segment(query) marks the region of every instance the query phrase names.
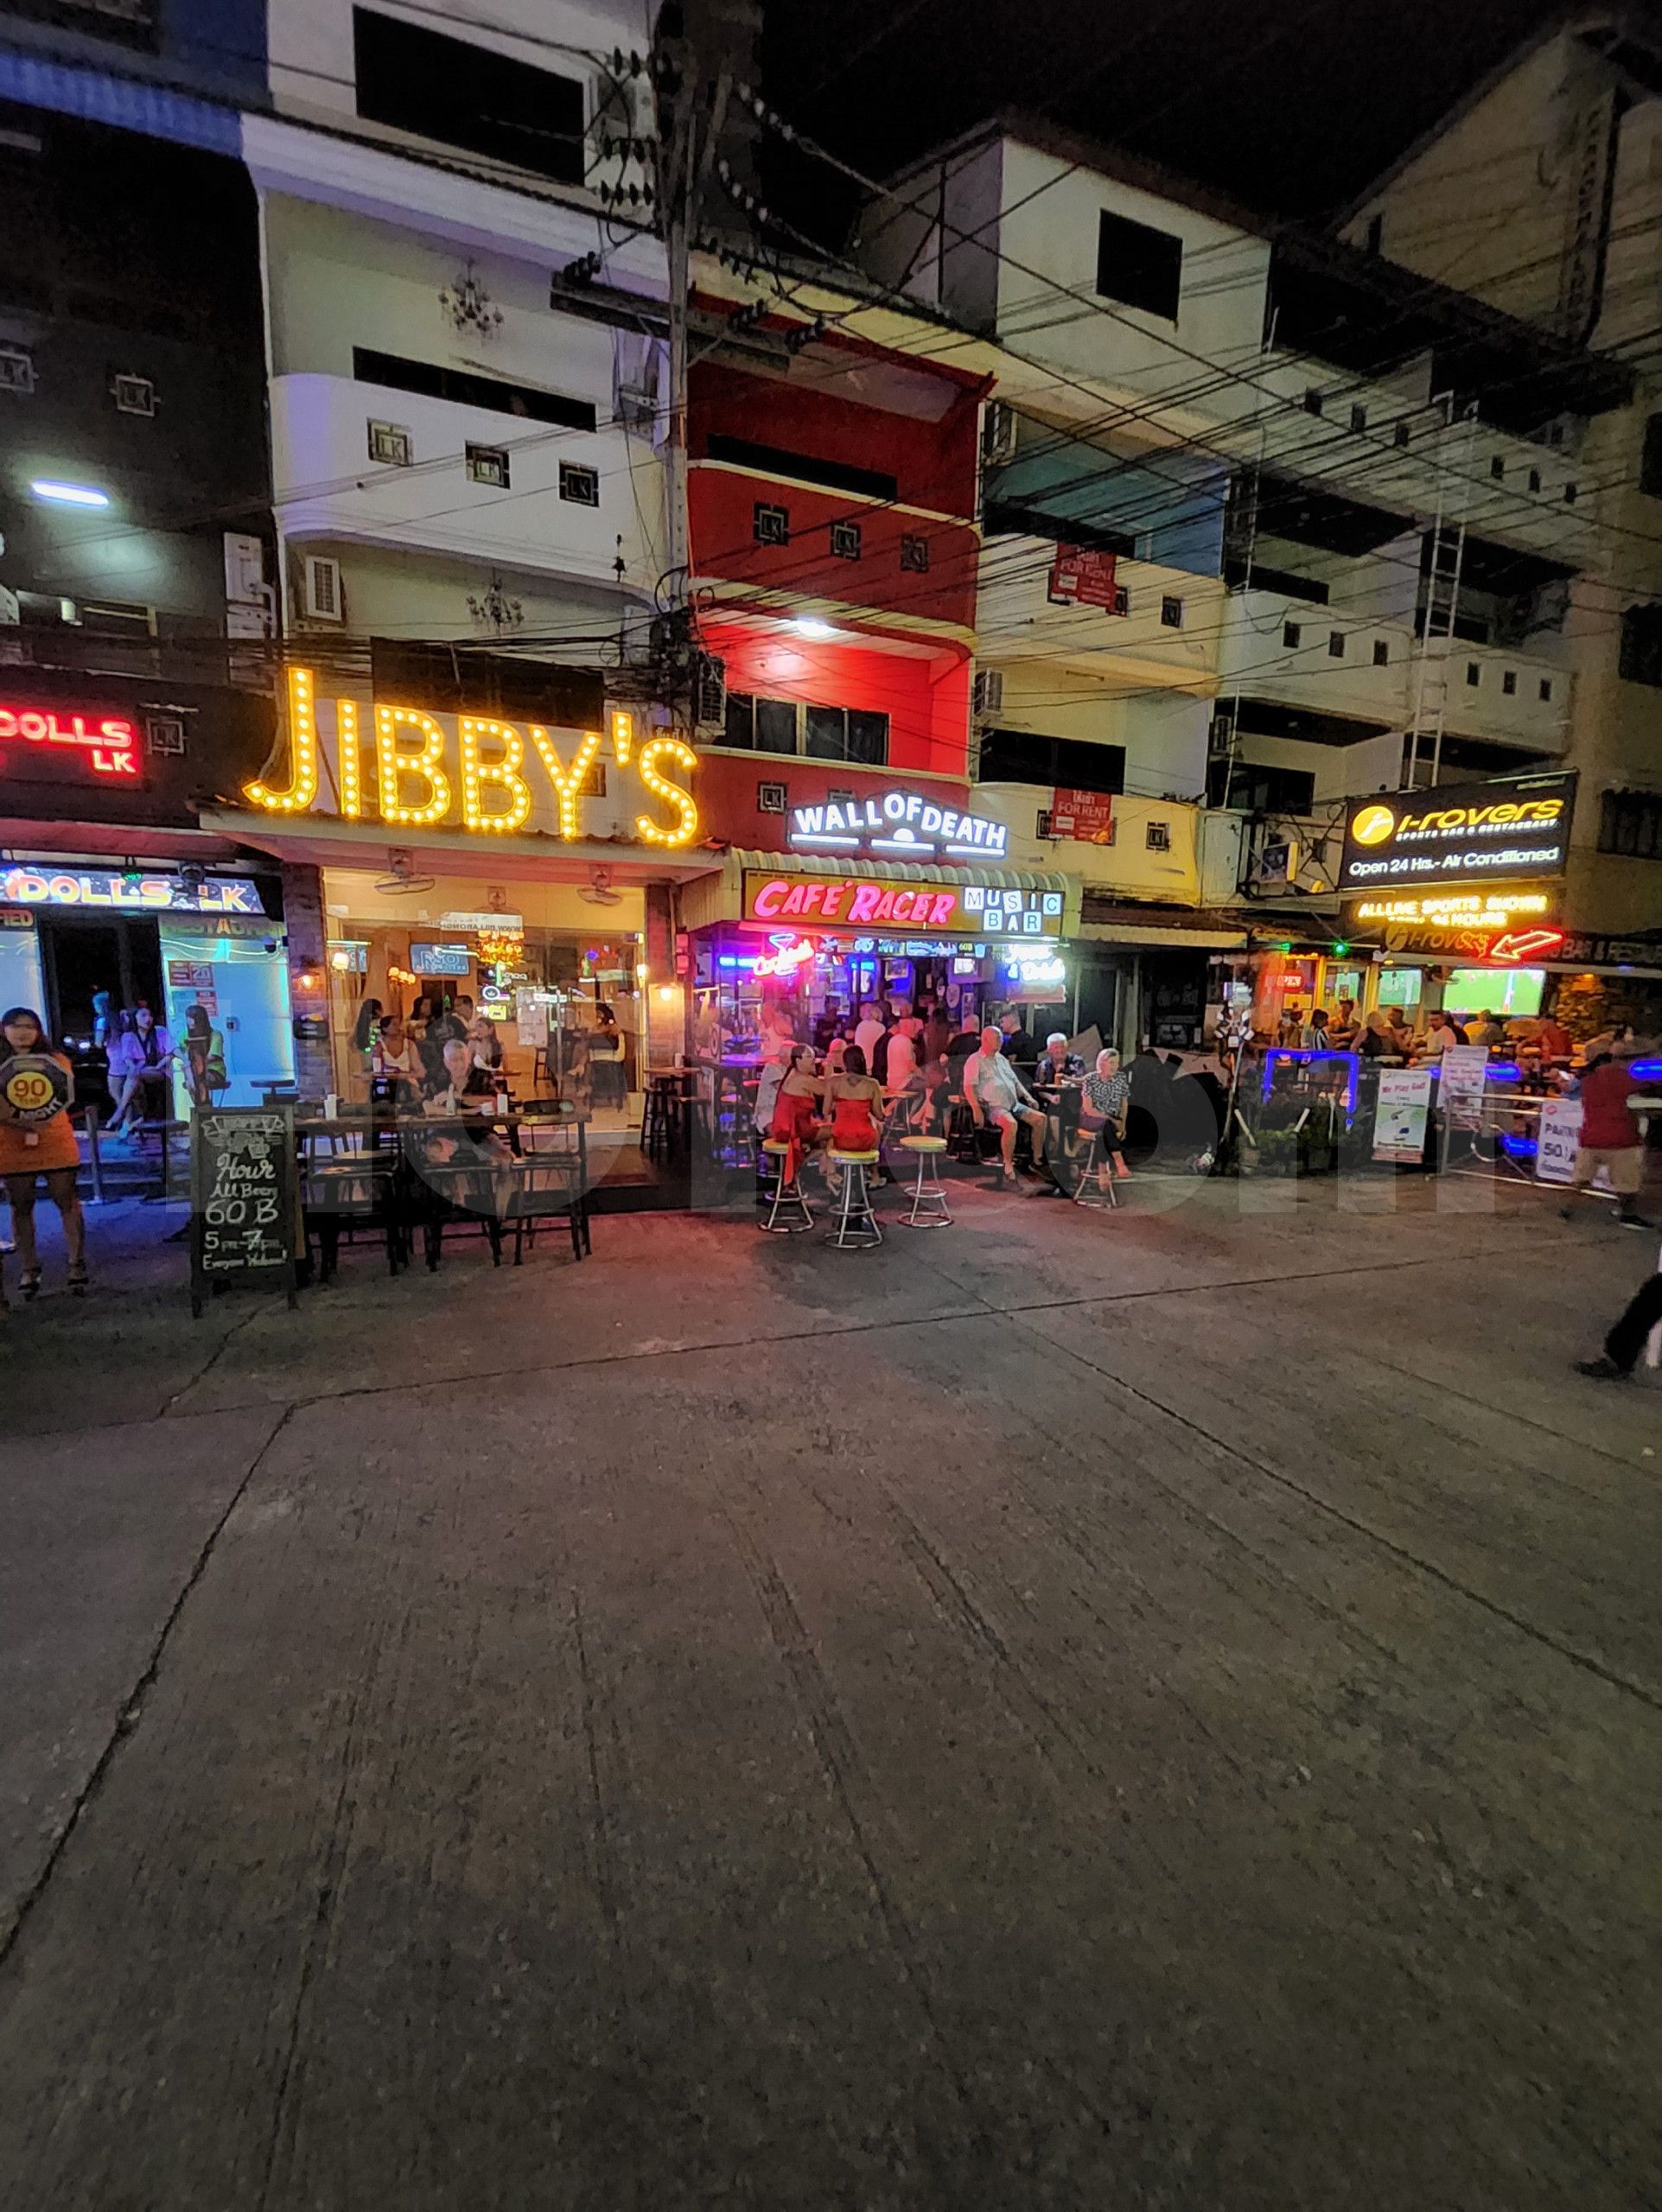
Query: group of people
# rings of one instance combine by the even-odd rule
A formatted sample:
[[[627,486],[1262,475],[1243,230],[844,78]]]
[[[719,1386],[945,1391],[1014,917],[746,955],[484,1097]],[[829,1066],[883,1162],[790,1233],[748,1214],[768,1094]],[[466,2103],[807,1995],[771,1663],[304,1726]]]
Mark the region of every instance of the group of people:
[[[417,998],[407,1019],[397,1011],[385,1012],[379,999],[366,996],[358,1011],[352,1036],[353,1049],[371,1084],[385,1085],[384,1093],[396,1106],[456,1111],[464,1098],[494,1096],[502,1086],[503,1052],[494,1022],[477,1011],[472,997],[463,993],[442,1003],[425,993]]]
[[[1050,1035],[1041,1053],[1016,1011],[1007,1009],[997,1025],[976,1023],[967,1004],[958,1029],[934,1001],[925,1001],[920,1013],[907,1003],[863,1002],[855,1020],[822,1015],[812,1046],[799,1041],[786,1008],[775,1003],[763,1012],[761,1039],[762,1067],[754,1112],[757,1131],[788,1146],[786,1174],[793,1175],[804,1157],[818,1150],[876,1152],[886,1124],[924,1135],[941,1132],[952,1109],[963,1107],[972,1128],[997,1136],[1001,1179],[1009,1186],[1017,1185],[1016,1144],[1022,1128],[1029,1131],[1035,1178],[1054,1181],[1046,1155],[1054,1134],[1050,1108],[1065,1092],[1078,1091],[1079,1130],[1101,1138],[1102,1175],[1126,1173],[1123,1154],[1130,1090],[1116,1051],[1103,1051],[1090,1071],[1060,1032]]]
[[[94,994],[93,1043],[105,1052],[112,1109],[103,1132],[106,1138],[124,1139],[135,1134],[140,1122],[169,1119],[169,1083],[175,1064],[182,1075],[190,1104],[200,1109],[211,1106],[229,1084],[224,1039],[206,1006],[194,1002],[187,1010],[183,1033],[176,1040],[145,1001],[112,1012],[108,992]]]
[[[1279,1024],[1277,1040],[1283,1047],[1356,1052],[1364,1058],[1391,1058],[1417,1065],[1437,1060],[1450,1046],[1481,1045],[1491,1051],[1517,1049],[1547,1061],[1569,1058],[1574,1042],[1562,1026],[1551,1017],[1517,1023],[1515,1034],[1491,1009],[1464,1016],[1445,1007],[1429,1014],[1423,1029],[1412,1030],[1402,1007],[1383,1005],[1361,1016],[1352,997],[1340,996],[1332,1013],[1317,1006],[1307,1014],[1290,1010]]]

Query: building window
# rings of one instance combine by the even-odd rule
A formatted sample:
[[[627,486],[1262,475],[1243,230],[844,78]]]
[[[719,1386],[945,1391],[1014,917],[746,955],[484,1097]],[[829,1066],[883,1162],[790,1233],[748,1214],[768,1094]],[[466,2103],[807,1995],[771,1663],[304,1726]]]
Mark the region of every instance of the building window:
[[[1384,666],[1389,664],[1390,655],[1388,641],[1382,639],[1376,639],[1372,645],[1372,664],[1376,666]]]
[[[1177,320],[1181,291],[1182,244],[1181,238],[1103,209],[1099,214],[1096,289],[1099,295],[1172,322]]]
[[[468,442],[465,447],[466,472],[469,480],[506,491],[510,488],[510,458],[506,449]]]
[[[887,766],[890,718],[886,715],[837,707],[803,706],[791,701],[761,698],[731,690],[728,691],[724,743],[729,747],[791,756],[799,755],[875,767]]]
[[[581,185],[585,175],[584,92],[580,81],[360,6],[353,13],[357,114],[366,119],[469,150],[564,182]]]
[[[1313,416],[1320,416],[1324,412],[1325,401],[1324,395],[1316,388],[1309,388],[1304,392],[1302,404],[1304,411]]]
[[[1468,687],[1477,687],[1481,682],[1481,665],[1474,662],[1467,662],[1465,672],[1465,682]]]
[[[832,521],[830,530],[830,550],[833,557],[856,562],[862,558],[863,532],[861,524],[846,521]]]
[[[1112,611],[1114,615],[1120,617],[1128,617],[1130,611],[1130,600],[1129,588],[1123,586],[1115,586]]]
[[[1608,790],[1602,798],[1599,848],[1602,852],[1651,859],[1662,859],[1662,794]]]
[[[930,566],[930,546],[928,538],[920,536],[907,534],[901,538],[900,565],[903,573],[927,573]]]
[[[1407,448],[1410,442],[1411,432],[1410,422],[1405,417],[1398,419],[1393,427],[1393,443],[1398,448]]]
[[[1506,464],[1504,456],[1497,454],[1491,458],[1490,466],[1490,474],[1493,480],[1500,481],[1504,480],[1506,469]]]
[[[1145,827],[1145,849],[1153,852],[1169,852],[1171,849],[1170,825],[1167,821],[1149,821]]]
[[[1515,696],[1518,689],[1517,674],[1515,671],[1506,670],[1502,673],[1502,690],[1504,696]]]
[[[888,715],[839,708],[809,705],[804,709],[805,741],[803,749],[810,758],[839,760],[873,767],[885,766],[888,759],[889,721]]]
[[[1162,598],[1161,621],[1163,627],[1181,628],[1183,620],[1183,601],[1180,596],[1166,595]]]
[[[1578,484],[1572,480],[1566,482],[1563,487],[1563,497],[1565,504],[1575,504],[1578,493]]]
[[[1625,680],[1662,689],[1662,604],[1630,606],[1622,615],[1618,674]]]
[[[1349,416],[1350,429],[1353,433],[1361,434],[1366,431],[1368,422],[1367,410],[1365,405],[1354,403],[1350,406]]]
[[[1550,703],[1553,696],[1552,681],[1547,677],[1539,680],[1538,695],[1540,702],[1544,703]]]
[[[1646,423],[1641,454],[1639,483],[1640,491],[1648,495],[1662,497],[1662,412],[1649,417]]]
[[[597,469],[588,465],[563,461],[559,464],[559,495],[562,500],[595,509],[600,506],[599,474]]]
[[[367,454],[371,461],[379,466],[406,467],[413,464],[412,436],[406,427],[392,423],[371,420],[367,423]]]
[[[1539,493],[1542,488],[1542,476],[1538,468],[1531,467],[1527,474],[1527,486],[1530,493]]]
[[[1298,622],[1289,620],[1283,623],[1282,634],[1284,649],[1296,650],[1302,643],[1302,626]]]
[[[355,380],[558,426],[591,431],[597,428],[597,410],[592,403],[576,400],[540,388],[515,384],[508,380],[354,346],[353,373]]]
[[[753,506],[753,536],[756,544],[767,546],[784,546],[789,543],[790,531],[788,509],[781,505],[758,502]]]
[[[1346,650],[1346,641],[1344,633],[1335,630],[1329,632],[1328,642],[1328,652],[1329,657],[1335,658],[1344,658]]]

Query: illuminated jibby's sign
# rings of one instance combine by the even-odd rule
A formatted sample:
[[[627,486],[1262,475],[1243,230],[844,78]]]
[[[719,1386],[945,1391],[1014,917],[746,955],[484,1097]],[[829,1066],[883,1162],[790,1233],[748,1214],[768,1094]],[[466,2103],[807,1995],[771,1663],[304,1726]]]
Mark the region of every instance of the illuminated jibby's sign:
[[[997,858],[1005,854],[1008,833],[1005,824],[939,804],[915,791],[895,788],[876,796],[831,801],[793,808],[787,842],[794,849],[840,852],[866,851],[893,855]]]
[[[748,871],[744,874],[742,912],[746,920],[873,930],[882,925],[901,925],[977,937],[1054,938],[1060,933],[1062,906],[1061,893],[970,885],[895,883],[856,875],[833,877]]]
[[[139,775],[138,740],[134,724],[124,717],[25,706],[9,702],[0,703],[0,747],[15,742],[40,749],[34,764],[46,775],[84,766],[102,778],[136,778]],[[0,752],[0,773],[7,764],[7,755]]]
[[[217,914],[262,916],[264,911],[256,885],[246,878],[226,876],[191,877],[154,874],[99,874],[60,870],[46,861],[15,866],[0,874],[0,904],[68,906],[147,912],[178,911]]]
[[[251,804],[274,815],[328,812],[350,822],[372,817],[393,829],[455,826],[473,833],[506,835],[537,827],[532,814],[551,806],[553,833],[568,842],[583,836],[580,805],[601,760],[603,734],[595,730],[566,733],[564,750],[548,728],[466,714],[454,717],[454,741],[441,720],[420,707],[377,702],[363,714],[353,699],[319,700],[310,671],[291,666],[288,671],[288,782],[280,787],[262,778],[244,788]],[[690,779],[697,757],[682,738],[659,734],[636,747],[634,715],[613,709],[608,734],[616,766],[632,770],[650,803],[664,811],[635,815],[633,834],[648,845],[675,849],[688,845],[699,832],[699,816],[690,790],[665,772],[672,767]],[[329,756],[319,717],[326,710],[333,715],[333,790],[326,792],[324,772]]]
[[[1562,874],[1566,863],[1576,777],[1571,772],[1383,796],[1353,803],[1347,820],[1340,882],[1342,890],[1442,883],[1470,885],[1511,879],[1530,880]]]

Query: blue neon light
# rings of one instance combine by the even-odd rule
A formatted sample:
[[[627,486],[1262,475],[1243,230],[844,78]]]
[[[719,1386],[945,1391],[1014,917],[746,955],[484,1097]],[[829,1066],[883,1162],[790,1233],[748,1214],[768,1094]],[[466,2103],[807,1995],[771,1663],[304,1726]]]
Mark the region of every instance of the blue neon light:
[[[1662,1059],[1634,1061],[1631,1070],[1632,1076],[1637,1080],[1652,1082],[1662,1081]]]
[[[1274,1065],[1278,1062],[1315,1063],[1323,1061],[1340,1061],[1348,1065],[1347,1109],[1353,1111],[1356,1104],[1358,1084],[1359,1055],[1351,1052],[1309,1048],[1275,1047],[1265,1054],[1263,1096],[1267,1098],[1271,1093]]]
[[[1499,1063],[1490,1063],[1486,1071],[1486,1080],[1516,1080],[1522,1075],[1521,1068],[1518,1064]]]

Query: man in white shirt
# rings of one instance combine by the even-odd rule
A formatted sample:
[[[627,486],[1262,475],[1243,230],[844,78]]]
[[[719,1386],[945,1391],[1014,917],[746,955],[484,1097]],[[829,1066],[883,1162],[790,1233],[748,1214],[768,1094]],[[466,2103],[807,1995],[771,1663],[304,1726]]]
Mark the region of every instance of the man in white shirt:
[[[988,1026],[981,1031],[980,1048],[965,1064],[963,1084],[965,1097],[976,1127],[995,1126],[1000,1133],[1003,1179],[1014,1182],[1014,1154],[1018,1124],[1024,1122],[1033,1133],[1035,1165],[1043,1167],[1047,1117],[1021,1079],[1011,1060],[1003,1052],[1003,1039],[998,1027]]]
[[[868,1069],[871,1066],[877,1042],[885,1033],[886,1026],[880,1017],[876,1001],[862,1002],[861,1013],[862,1018],[856,1029],[854,1041],[864,1055]]]

